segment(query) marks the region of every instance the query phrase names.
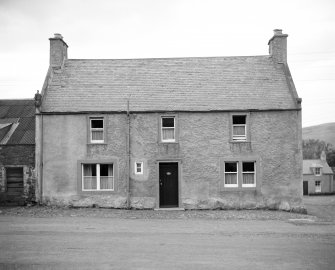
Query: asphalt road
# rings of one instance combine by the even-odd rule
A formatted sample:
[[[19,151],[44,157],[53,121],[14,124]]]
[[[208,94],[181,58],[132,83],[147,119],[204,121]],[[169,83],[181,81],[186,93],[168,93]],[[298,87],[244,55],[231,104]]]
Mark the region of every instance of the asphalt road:
[[[171,219],[133,219],[82,217],[27,217],[7,216],[1,215],[0,220],[0,269],[189,269],[314,269],[334,269],[335,261],[335,222],[321,222],[314,219],[282,220],[243,220],[199,219],[194,218],[185,220]]]

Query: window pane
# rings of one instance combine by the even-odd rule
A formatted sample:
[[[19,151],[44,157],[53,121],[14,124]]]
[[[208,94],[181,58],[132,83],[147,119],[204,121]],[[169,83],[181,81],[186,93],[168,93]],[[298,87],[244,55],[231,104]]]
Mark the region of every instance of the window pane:
[[[85,190],[86,189],[97,189],[97,177],[93,176],[92,177],[88,176],[84,176],[84,185],[83,189]]]
[[[243,172],[254,172],[254,162],[243,162],[242,166],[243,170]]]
[[[113,189],[113,177],[111,176],[101,176],[100,179],[100,188],[101,190],[106,189]]]
[[[244,173],[243,176],[243,184],[254,184],[254,173]]]
[[[91,128],[103,128],[103,119],[91,119]]]
[[[233,126],[233,135],[238,135],[242,136],[245,135],[245,126]]]
[[[102,141],[103,139],[103,131],[100,131],[92,130],[92,140],[95,141]]]
[[[174,127],[174,118],[162,118],[162,127]]]
[[[237,182],[237,174],[233,173],[234,174],[228,173],[230,174],[225,174],[225,183],[226,185],[231,184],[235,184],[236,186]]]
[[[237,116],[233,116],[233,124],[246,124],[246,116],[244,115],[235,115]]]
[[[113,164],[101,164],[100,167],[100,176],[113,176]]]
[[[96,164],[85,164],[83,165],[84,171],[84,176],[96,176]]]
[[[174,140],[174,128],[171,128],[167,129],[162,129],[163,139],[164,140]]]
[[[225,172],[237,172],[237,163],[235,162],[226,162],[225,165]]]
[[[141,167],[142,163],[136,163],[136,172],[139,173],[143,170],[140,169],[142,169],[142,165]]]

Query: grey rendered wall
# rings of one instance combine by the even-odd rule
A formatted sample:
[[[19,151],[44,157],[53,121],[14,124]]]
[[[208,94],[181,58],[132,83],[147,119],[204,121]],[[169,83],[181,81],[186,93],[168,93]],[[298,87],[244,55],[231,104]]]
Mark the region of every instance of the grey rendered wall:
[[[288,112],[251,112],[249,118],[251,142],[245,143],[230,143],[230,113],[176,113],[178,129],[178,143],[163,144],[159,142],[159,121],[161,113],[131,114],[131,151],[130,174],[131,206],[137,208],[154,208],[158,206],[158,161],[178,161],[180,165],[180,206],[188,209],[205,208],[269,208],[291,210],[300,207],[302,192],[302,165],[300,112],[290,111]],[[44,137],[48,138],[44,148],[44,186],[43,190],[45,201],[52,203],[62,203],[80,206],[89,206],[94,204],[104,207],[125,207],[127,186],[127,158],[126,147],[127,119],[125,114],[111,114],[105,116],[107,120],[107,145],[89,145],[87,139],[87,115],[45,116]],[[119,172],[116,191],[103,194],[81,194],[78,190],[78,160],[98,160],[108,158],[116,159]],[[230,190],[223,188],[222,164],[224,160],[243,160],[246,159],[257,160],[257,187],[249,190],[244,189]],[[135,161],[144,163],[144,175],[135,175],[134,169]]]

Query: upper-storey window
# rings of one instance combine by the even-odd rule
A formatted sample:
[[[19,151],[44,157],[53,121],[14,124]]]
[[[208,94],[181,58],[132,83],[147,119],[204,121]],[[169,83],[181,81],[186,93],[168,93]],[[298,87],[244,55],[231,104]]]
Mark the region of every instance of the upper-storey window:
[[[315,174],[316,176],[320,176],[321,174],[321,168],[320,167],[316,167],[315,170]]]
[[[162,117],[161,120],[161,141],[164,142],[174,142],[176,141],[175,136],[175,117]]]
[[[247,116],[245,115],[233,115],[232,118],[232,140],[235,141],[247,141],[247,121],[246,123]]]
[[[102,143],[105,141],[104,138],[104,118],[102,117],[93,117],[95,118],[90,118],[90,142],[93,143]]]

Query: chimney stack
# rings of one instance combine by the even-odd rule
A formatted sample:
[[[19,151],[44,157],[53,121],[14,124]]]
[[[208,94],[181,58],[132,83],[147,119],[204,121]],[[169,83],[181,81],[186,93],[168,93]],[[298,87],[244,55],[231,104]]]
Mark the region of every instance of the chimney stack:
[[[326,155],[325,151],[322,151],[320,157],[321,160],[326,161]]]
[[[61,68],[65,59],[67,59],[67,50],[68,46],[63,40],[63,38],[61,34],[55,33],[53,38],[49,38],[50,42],[50,66],[56,68]]]
[[[274,32],[274,36],[270,39],[268,43],[269,47],[269,54],[271,55],[275,62],[280,63],[287,63],[287,39],[288,35],[287,34],[283,34],[281,29],[275,29]]]

